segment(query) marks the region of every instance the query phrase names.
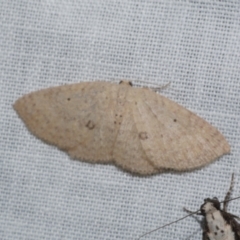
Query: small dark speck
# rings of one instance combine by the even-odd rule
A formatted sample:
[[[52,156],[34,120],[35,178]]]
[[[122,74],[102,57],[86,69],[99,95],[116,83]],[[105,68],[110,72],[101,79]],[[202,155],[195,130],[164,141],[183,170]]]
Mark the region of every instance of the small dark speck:
[[[119,116],[122,117],[122,115]]]
[[[70,99],[72,98],[67,98],[68,101],[72,100]]]
[[[214,232],[215,235],[217,235],[217,232]]]
[[[95,126],[95,125],[90,119],[86,125],[86,127],[90,130],[92,130]]]
[[[119,114],[115,114],[116,118],[118,115]]]
[[[221,233],[224,233],[224,230],[221,230]]]
[[[116,124],[116,121],[114,121],[114,124]]]
[[[139,134],[139,138],[142,140],[144,140],[148,139],[148,137],[147,132],[140,132]]]
[[[177,119],[175,119],[172,121],[177,122]]]

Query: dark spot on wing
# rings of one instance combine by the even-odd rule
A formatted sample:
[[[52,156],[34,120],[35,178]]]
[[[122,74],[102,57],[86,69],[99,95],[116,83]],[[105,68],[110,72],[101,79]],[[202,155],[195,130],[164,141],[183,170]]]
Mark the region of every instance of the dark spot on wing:
[[[86,125],[86,127],[90,130],[92,130],[95,126],[95,125],[90,119]]]
[[[148,137],[147,132],[140,132],[139,134],[139,138],[142,140],[144,140],[148,139]]]

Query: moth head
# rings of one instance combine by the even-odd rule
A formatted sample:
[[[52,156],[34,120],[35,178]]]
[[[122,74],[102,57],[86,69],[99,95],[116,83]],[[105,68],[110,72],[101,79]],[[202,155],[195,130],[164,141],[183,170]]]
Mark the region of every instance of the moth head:
[[[204,203],[201,206],[200,211],[201,209],[201,213],[204,217],[207,213],[209,213],[220,210],[220,204],[219,200],[215,197],[213,199],[207,198],[208,199],[204,199]]]

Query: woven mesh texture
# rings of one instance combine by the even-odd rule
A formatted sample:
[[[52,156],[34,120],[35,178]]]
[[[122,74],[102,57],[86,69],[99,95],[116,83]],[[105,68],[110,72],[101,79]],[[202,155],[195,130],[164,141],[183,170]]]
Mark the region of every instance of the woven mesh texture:
[[[239,0],[217,1],[172,1],[168,0],[156,1],[95,1],[91,0],[77,1],[58,0],[36,1],[19,0],[5,1],[1,0],[0,5],[0,109],[1,113],[0,122],[0,239],[110,239],[135,239],[145,232],[186,215],[182,208],[197,210],[202,203],[204,198],[217,196],[222,201],[229,186],[232,172],[236,174],[234,197],[240,194],[240,155],[240,4]],[[130,80],[138,86],[162,86],[170,82],[170,86],[161,93],[193,111],[218,128],[226,137],[231,146],[231,154],[226,155],[208,166],[196,171],[179,174],[169,173],[148,177],[138,177],[122,171],[112,165],[90,164],[71,160],[68,155],[34,137],[26,128],[13,109],[12,104],[21,96],[32,91],[63,84],[92,80],[120,81],[124,79]],[[201,229],[196,219],[191,217],[145,237],[144,239],[159,239],[163,240],[176,239],[201,239]],[[229,211],[240,216],[240,200],[230,203]]]

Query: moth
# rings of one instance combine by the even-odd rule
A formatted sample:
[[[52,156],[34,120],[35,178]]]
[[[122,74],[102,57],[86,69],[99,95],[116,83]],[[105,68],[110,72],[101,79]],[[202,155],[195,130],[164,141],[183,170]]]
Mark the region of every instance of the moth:
[[[200,208],[201,212],[200,214],[204,217],[202,226],[203,228],[203,233],[202,240],[240,240],[240,224],[236,220],[236,219],[240,220],[239,217],[228,212],[227,213],[227,208],[230,198],[232,192],[233,186],[234,175],[233,174],[229,190],[227,193],[223,202],[223,209],[221,209],[221,205],[218,199],[215,197],[212,199],[208,198],[204,200],[204,202]]]
[[[185,171],[199,168],[230,152],[230,147],[224,136],[214,127],[198,116],[178,104],[148,88],[137,88],[131,86],[131,82],[123,81],[118,84],[100,81],[98,82],[85,82],[44,89],[26,95],[17,100],[13,106],[16,111],[31,132],[40,139],[67,152],[71,158],[96,163],[114,163],[121,168],[132,173],[142,175],[154,174],[170,170]]]
[[[234,174],[232,174],[231,184],[227,193],[225,197],[224,201],[220,202],[217,197],[204,199],[204,203],[201,205],[200,209],[194,212],[190,211],[185,208],[183,209],[190,214],[173,222],[167,224],[163,226],[159,227],[140,236],[137,240],[140,239],[149,234],[172,224],[180,221],[190,216],[195,214],[204,216],[202,220],[201,225],[203,231],[202,236],[202,240],[240,240],[240,223],[236,220],[240,220],[240,218],[237,216],[228,212],[227,213],[228,202],[240,198],[239,196],[230,200],[233,189],[234,181]],[[223,207],[221,210],[221,203],[223,203]]]

